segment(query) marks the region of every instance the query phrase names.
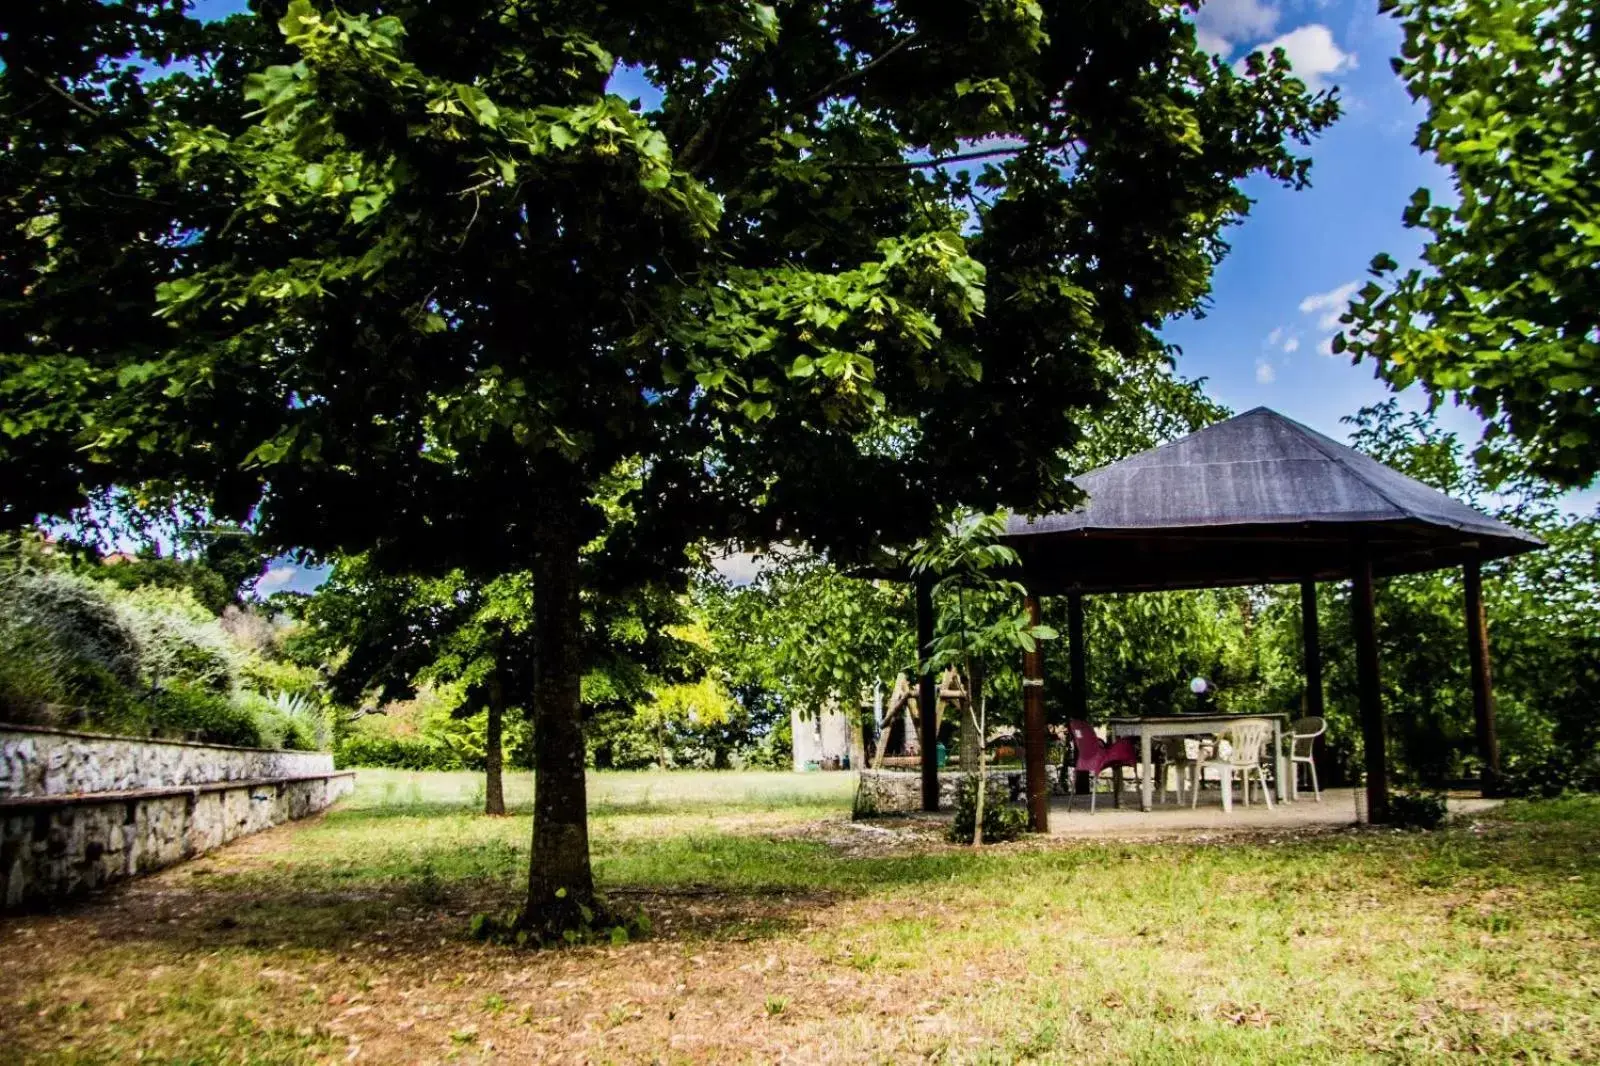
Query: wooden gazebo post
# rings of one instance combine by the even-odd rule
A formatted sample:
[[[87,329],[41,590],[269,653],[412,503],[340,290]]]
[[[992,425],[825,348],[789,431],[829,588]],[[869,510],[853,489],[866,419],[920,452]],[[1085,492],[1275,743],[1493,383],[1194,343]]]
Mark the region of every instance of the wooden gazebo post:
[[[1082,592],[1068,592],[1068,634],[1070,677],[1070,693],[1069,718],[1086,721],[1088,713],[1085,640],[1084,635],[1084,601]],[[1083,773],[1080,780],[1072,782],[1070,786],[1075,790],[1081,788],[1087,790],[1090,786],[1088,775]],[[1063,773],[1077,773],[1070,764],[1063,767]]]
[[[933,645],[934,627],[931,580],[924,576],[917,579],[915,587],[917,642],[919,654],[918,677],[918,698],[922,810],[935,813],[939,808],[939,787],[937,757],[938,708],[935,678],[925,664]]]
[[[1071,717],[1081,720],[1087,720],[1087,687],[1084,633],[1084,606],[1083,593],[1071,591],[1068,595],[1068,631],[1070,678]]]
[[[1369,823],[1384,824],[1389,819],[1389,801],[1386,756],[1386,733],[1382,708],[1376,626],[1372,560],[1363,548],[1357,559],[1352,577],[1352,605],[1359,709],[1363,737]]]
[[[1304,710],[1306,715],[1325,718],[1324,686],[1316,582],[1309,579],[1300,583],[1302,626],[1303,661],[1305,684]],[[1298,784],[1297,765],[1291,760],[1287,765],[1290,778],[1290,796],[1297,796]],[[1314,745],[1312,753],[1314,759],[1317,753]]]
[[[1323,674],[1316,586],[1315,581],[1307,580],[1300,584],[1302,619],[1306,709],[1308,716],[1325,717]]]
[[[1501,787],[1501,764],[1495,717],[1495,710],[1485,614],[1482,598],[1481,565],[1476,559],[1463,566],[1465,599],[1466,627],[1478,749],[1483,762],[1481,777],[1482,795],[1489,796],[1498,794]]]
[[[1024,653],[1023,672],[1025,767],[1030,829],[1035,832],[1049,832],[1049,792],[1046,769],[1048,743],[1043,694],[1043,648],[1035,641],[1034,650]],[[1030,624],[1036,627],[1041,624],[1041,612],[1038,597],[1029,594],[1024,601]]]

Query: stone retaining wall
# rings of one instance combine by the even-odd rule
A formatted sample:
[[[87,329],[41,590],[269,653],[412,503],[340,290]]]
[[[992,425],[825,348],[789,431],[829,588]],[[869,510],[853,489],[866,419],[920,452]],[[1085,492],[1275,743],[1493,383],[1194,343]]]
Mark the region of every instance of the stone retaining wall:
[[[49,903],[180,862],[245,835],[323,810],[353,787],[353,772],[334,773],[329,753],[273,751],[136,739],[0,725],[0,906],[11,908]]]
[[[889,814],[921,811],[921,778],[919,772],[902,770],[868,770],[861,771],[856,806],[858,813],[874,813]],[[1019,802],[1026,802],[1026,773],[1022,767],[990,768],[986,772],[988,795],[1005,799],[1016,796]],[[959,771],[942,771],[938,774],[939,786],[939,806],[941,810],[951,810],[955,807],[961,782],[967,775]],[[1051,792],[1055,792],[1060,768],[1052,764],[1045,768]]]
[[[209,784],[221,781],[247,781],[332,773],[333,765],[331,753],[242,748],[177,741],[141,739],[0,723],[0,798],[90,793]]]

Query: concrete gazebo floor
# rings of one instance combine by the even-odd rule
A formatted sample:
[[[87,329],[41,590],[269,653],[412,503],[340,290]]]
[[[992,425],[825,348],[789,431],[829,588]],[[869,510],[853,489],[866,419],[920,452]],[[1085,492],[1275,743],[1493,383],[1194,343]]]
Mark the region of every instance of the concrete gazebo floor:
[[[1100,793],[1095,813],[1090,814],[1086,794],[1076,797],[1069,812],[1066,797],[1051,797],[1050,830],[1052,836],[1134,838],[1218,834],[1247,831],[1335,829],[1365,822],[1365,794],[1357,789],[1324,789],[1320,804],[1306,791],[1298,801],[1277,804],[1270,811],[1255,793],[1250,806],[1245,808],[1236,789],[1232,813],[1222,811],[1220,790],[1208,789],[1201,792],[1198,808],[1177,804],[1169,791],[1166,802],[1156,804],[1150,812],[1140,812],[1138,794],[1134,789],[1125,790],[1122,808],[1114,808],[1109,791]],[[1452,793],[1447,800],[1451,816],[1477,813],[1497,807],[1502,801],[1477,797],[1469,793]]]

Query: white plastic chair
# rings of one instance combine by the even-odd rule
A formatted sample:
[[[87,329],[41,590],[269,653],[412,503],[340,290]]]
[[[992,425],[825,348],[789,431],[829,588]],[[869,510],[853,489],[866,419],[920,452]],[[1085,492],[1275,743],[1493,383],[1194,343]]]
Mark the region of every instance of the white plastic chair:
[[[1260,760],[1263,747],[1269,746],[1273,730],[1272,722],[1256,719],[1249,719],[1234,723],[1228,731],[1229,744],[1219,744],[1218,757],[1204,760],[1198,764],[1198,773],[1202,775],[1207,768],[1220,770],[1223,806],[1224,811],[1232,812],[1233,775],[1238,772],[1243,777],[1245,806],[1249,807],[1250,793],[1250,772],[1255,771],[1269,810],[1274,805]],[[1197,807],[1199,790],[1195,788],[1191,808]]]
[[[1297,798],[1299,789],[1299,766],[1304,765],[1309,768],[1311,781],[1316,802],[1320,802],[1320,788],[1313,756],[1315,739],[1326,731],[1326,723],[1322,717],[1308,716],[1295,721],[1291,727],[1290,742],[1290,798]]]

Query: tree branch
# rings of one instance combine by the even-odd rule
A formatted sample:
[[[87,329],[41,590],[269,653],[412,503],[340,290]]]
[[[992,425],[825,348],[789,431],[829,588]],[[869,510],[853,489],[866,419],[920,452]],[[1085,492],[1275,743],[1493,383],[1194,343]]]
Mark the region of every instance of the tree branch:
[[[970,161],[1006,155],[1012,155],[1022,151],[1029,146],[1024,145],[1015,147],[992,149],[963,153],[923,160],[903,160],[895,162],[855,163],[841,163],[841,167],[848,169],[887,170],[908,170],[941,166],[953,163]]]
[[[825,99],[841,87],[861,77],[920,38],[920,31],[916,31],[901,39],[887,49],[882,54],[858,68],[837,78],[813,94],[797,102],[796,107],[803,107]]]
[[[22,70],[77,111],[99,122],[109,122],[108,117],[102,112],[63,89],[52,79],[27,66],[22,66]],[[113,123],[112,128],[114,133],[130,147],[155,160],[167,161],[167,155],[154,145],[134,137],[125,130]]]

